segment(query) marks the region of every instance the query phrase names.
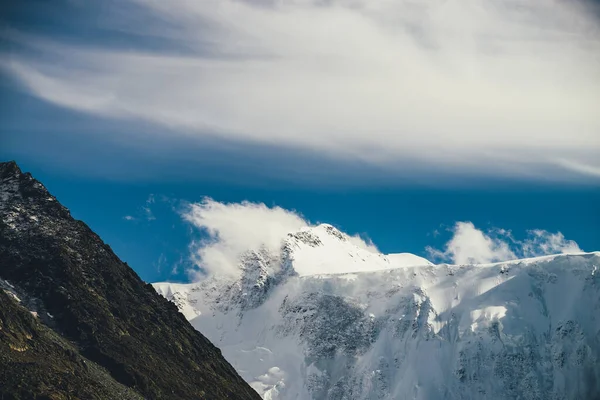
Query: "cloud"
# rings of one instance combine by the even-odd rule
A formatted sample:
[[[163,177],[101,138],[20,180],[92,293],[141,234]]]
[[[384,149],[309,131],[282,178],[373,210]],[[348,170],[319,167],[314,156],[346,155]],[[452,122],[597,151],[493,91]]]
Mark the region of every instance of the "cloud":
[[[152,221],[157,220],[152,210],[152,206],[156,203],[156,198],[154,194],[150,194],[143,205],[139,209],[135,214],[137,216],[129,215],[125,215],[122,219],[129,221],[137,221],[141,219],[143,220]],[[160,200],[164,202],[170,201],[166,197],[164,197]]]
[[[176,275],[182,272],[184,264],[186,263],[186,259],[184,259],[183,255],[180,255],[178,260],[172,265],[171,272],[170,270],[171,275]]]
[[[155,198],[154,194],[150,194],[145,203],[145,206],[142,206],[141,209],[145,217],[148,221],[152,221],[157,219],[156,218],[151,208],[151,207],[155,202]]]
[[[243,202],[239,203],[222,203],[206,197],[201,202],[190,204],[182,214],[183,218],[204,233],[206,237],[191,244],[192,256],[195,265],[200,268],[200,275],[206,274],[210,275],[215,274],[238,275],[240,271],[238,267],[240,255],[248,251],[263,248],[278,252],[288,233],[296,232],[302,228],[313,225],[298,213],[292,210],[287,210],[277,206],[269,207],[262,203]],[[348,237],[352,243],[364,249],[374,252],[378,252],[375,246],[369,241],[365,241],[356,235]],[[199,278],[194,270],[191,274],[193,279]]]
[[[153,265],[156,269],[156,271],[160,273],[162,269],[166,266],[168,261],[166,255],[163,253],[161,253],[158,259],[153,264]]]
[[[457,222],[453,230],[454,235],[447,244],[444,251],[438,251],[428,247],[429,254],[437,258],[448,259],[457,264],[488,263],[497,261],[513,259],[517,258],[514,252],[510,250],[508,243],[501,240],[492,238],[476,228],[471,222]]]
[[[477,229],[472,222],[457,222],[452,229],[453,236],[446,244],[444,250],[438,250],[431,247],[426,248],[431,258],[447,261],[457,264],[490,263],[515,259],[563,253],[571,253],[582,252],[577,243],[571,240],[566,240],[561,232],[553,233],[543,230],[531,230],[527,232],[527,238],[521,241],[515,239],[510,231],[503,229],[492,229],[487,232]]]
[[[269,207],[262,203],[243,202],[239,203],[229,203],[219,202],[207,197],[200,202],[188,204],[181,213],[182,218],[203,233],[202,239],[192,242],[190,246],[192,261],[196,267],[188,272],[192,280],[215,274],[237,276],[240,272],[239,265],[240,257],[246,252],[263,248],[275,252],[279,250],[288,233],[296,232],[303,228],[316,226],[294,210],[287,210],[277,206]],[[441,251],[428,246],[427,251],[432,259],[451,262],[457,264],[487,263],[552,254],[582,252],[575,241],[565,239],[562,233],[553,233],[543,230],[529,230],[524,241],[516,240],[508,230],[495,228],[485,232],[476,228],[472,222],[457,222],[451,230],[453,235]],[[355,235],[348,238],[354,245],[377,254],[382,254],[371,241]]]
[[[369,251],[373,253],[379,254],[380,252],[375,244],[374,244],[370,238],[364,238],[361,236],[357,234],[358,235],[348,235],[348,241],[354,245],[362,249]]]
[[[582,174],[596,177],[600,177],[600,166],[595,166],[562,159],[558,159],[558,163],[567,169],[575,171]]]
[[[201,229],[207,234],[208,238],[192,244],[196,264],[207,274],[224,274],[235,275],[239,273],[238,265],[240,256],[246,251],[258,249],[262,246],[272,249],[277,249],[281,244],[281,240],[286,237],[287,233],[296,231],[305,226],[309,225],[299,214],[277,207],[268,208],[265,204],[248,202],[236,203],[221,203],[206,197],[202,202],[193,204],[183,213],[182,217],[196,227]]]
[[[23,38],[21,45],[39,53],[14,52],[0,64],[36,96],[61,106],[102,116],[143,121],[199,138],[218,137],[235,141],[306,150],[337,158],[360,160],[395,171],[435,170],[563,180],[574,175],[597,179],[600,121],[596,107],[600,102],[600,31],[595,13],[581,2],[517,0],[440,0],[410,1],[331,0],[251,1],[236,0],[176,1],[132,0],[124,3],[136,5],[136,16],[152,17],[155,23],[137,23],[131,14],[113,12],[110,28],[127,29],[140,36],[170,44],[150,51],[134,44],[127,50],[50,42],[36,38]]]
[[[559,232],[555,233],[551,233],[544,230],[533,230],[529,232],[529,238],[522,243],[522,251],[524,256],[534,257],[539,255],[563,253],[573,253],[582,252],[577,243],[571,240],[566,240],[563,234]]]

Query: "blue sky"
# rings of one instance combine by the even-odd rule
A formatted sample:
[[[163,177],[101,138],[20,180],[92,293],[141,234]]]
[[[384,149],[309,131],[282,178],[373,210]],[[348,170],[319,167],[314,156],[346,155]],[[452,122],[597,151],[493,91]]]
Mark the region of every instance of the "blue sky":
[[[226,1],[212,3],[174,2],[129,1],[65,2],[26,1],[7,8],[0,33],[0,159],[13,159],[39,179],[80,219],[84,220],[147,281],[189,279],[190,243],[201,235],[197,224],[182,221],[186,203],[201,202],[206,196],[225,204],[247,201],[295,211],[310,223],[329,222],[348,233],[371,239],[381,252],[410,252],[431,258],[428,246],[441,250],[450,261],[459,259],[448,248],[461,234],[455,222],[469,220],[484,237],[483,243],[498,254],[504,242],[515,248],[532,242],[530,230],[543,230],[546,244],[560,231],[565,239],[549,250],[561,250],[570,239],[585,251],[600,250],[600,116],[600,70],[597,57],[600,40],[591,3],[532,2],[517,10],[493,1],[484,2],[487,7],[472,7],[450,0],[444,8],[428,1],[421,7],[359,2],[349,9],[342,1],[329,4]]]

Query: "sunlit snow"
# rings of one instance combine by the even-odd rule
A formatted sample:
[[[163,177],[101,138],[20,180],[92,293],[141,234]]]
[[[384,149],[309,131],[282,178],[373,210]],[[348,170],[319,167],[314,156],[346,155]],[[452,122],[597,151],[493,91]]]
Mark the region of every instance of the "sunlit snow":
[[[264,399],[324,399],[506,399],[590,398],[600,392],[600,275],[595,272],[600,262],[600,253],[579,253],[481,265],[434,265],[421,257],[405,254],[384,256],[356,246],[337,230],[321,225],[292,234],[283,239],[280,252],[256,251],[245,254],[240,261],[242,278],[212,276],[193,284],[154,283],[157,291],[175,303],[192,324],[222,350],[225,357]]]

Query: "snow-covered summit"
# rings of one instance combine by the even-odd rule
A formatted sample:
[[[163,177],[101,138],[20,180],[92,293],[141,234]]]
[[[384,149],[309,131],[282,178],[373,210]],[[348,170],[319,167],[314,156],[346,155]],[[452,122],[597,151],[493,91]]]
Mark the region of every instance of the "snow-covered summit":
[[[415,255],[382,255],[329,225],[318,225],[287,235],[278,251],[264,249],[249,251],[240,258],[241,278],[211,276],[195,284],[154,283],[158,292],[174,302],[193,325],[217,345],[242,376],[266,399],[324,400],[329,399],[567,399],[600,398],[600,253],[569,254],[483,265],[435,265]]]
[[[371,271],[411,266],[424,266],[433,264],[422,257],[407,253],[395,254],[387,256],[377,252],[375,248],[368,248],[362,240],[347,235],[331,225],[327,224],[322,224],[312,227],[306,227],[294,233],[289,233],[283,244],[283,249],[288,250],[293,266],[293,270],[300,276]]]

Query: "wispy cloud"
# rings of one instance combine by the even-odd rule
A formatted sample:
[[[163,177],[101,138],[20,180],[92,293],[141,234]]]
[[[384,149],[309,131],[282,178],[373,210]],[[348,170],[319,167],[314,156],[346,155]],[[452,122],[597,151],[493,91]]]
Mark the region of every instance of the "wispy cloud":
[[[557,161],[559,165],[560,165],[567,169],[575,171],[582,174],[596,177],[600,177],[600,166],[595,166],[593,165],[580,163],[575,161],[562,159],[558,159]]]
[[[277,206],[269,207],[262,203],[243,202],[239,203],[222,203],[206,197],[202,202],[190,204],[188,208],[183,212],[182,217],[196,228],[201,229],[206,235],[205,239],[191,243],[192,257],[195,265],[200,268],[200,274],[217,274],[236,275],[240,273],[239,266],[240,255],[248,251],[263,248],[278,252],[288,233],[294,233],[304,227],[314,226],[297,212],[292,210],[287,210]],[[350,236],[349,240],[357,246],[372,251],[378,251],[370,241],[366,241],[358,236]],[[199,270],[192,270],[191,274],[193,278],[199,278],[196,274]]]
[[[576,242],[572,240],[567,240],[561,232],[551,233],[544,230],[531,230],[529,233],[529,238],[521,243],[523,256],[533,256],[549,254],[568,253],[573,253],[582,252],[582,250]]]
[[[152,40],[165,40],[181,51],[146,51],[134,46],[128,50],[68,45],[29,38],[23,43],[46,56],[39,57],[17,53],[3,59],[2,67],[22,82],[33,94],[52,103],[98,115],[144,121],[199,137],[216,136],[227,139],[315,151],[334,157],[360,160],[395,170],[428,169],[508,176],[564,179],[575,174],[597,179],[600,123],[597,106],[600,102],[600,31],[597,17],[583,2],[516,0],[379,1],[353,0],[243,1],[239,0],[173,1],[134,0],[122,3],[135,4],[139,13],[154,18],[158,24],[130,24],[129,29]],[[115,12],[116,24],[132,17]]]
[[[543,230],[529,230],[527,238],[521,241],[515,239],[510,231],[498,228],[492,229],[486,232],[475,227],[472,222],[457,222],[452,229],[453,235],[442,251],[431,247],[426,248],[432,259],[450,262],[457,264],[486,263],[496,262],[522,258],[563,253],[576,253],[582,251],[576,242],[566,239],[561,232],[553,233]]]
[[[143,206],[139,207],[139,211],[133,215],[125,215],[122,219],[129,221],[137,221],[141,220],[152,221],[157,220],[152,209],[153,206],[156,202],[156,198],[154,194],[150,194],[146,200]],[[167,201],[166,197],[163,201]]]
[[[156,271],[160,273],[167,264],[168,261],[166,255],[163,253],[161,253],[159,257],[153,264],[153,265],[156,269]]]
[[[155,202],[155,198],[154,194],[150,194],[146,201],[146,205],[141,208],[143,212],[146,219],[146,220],[151,221],[155,220],[156,218],[153,213],[151,207]]]

